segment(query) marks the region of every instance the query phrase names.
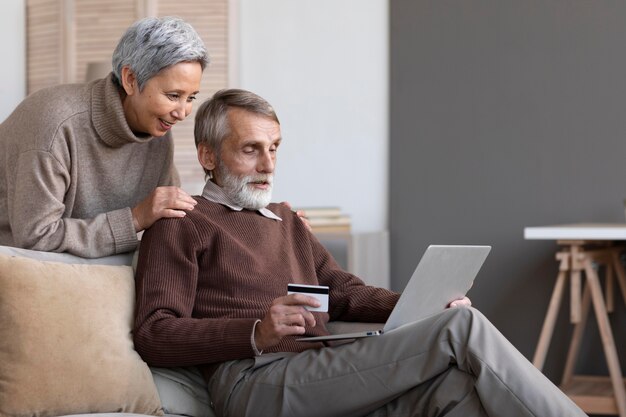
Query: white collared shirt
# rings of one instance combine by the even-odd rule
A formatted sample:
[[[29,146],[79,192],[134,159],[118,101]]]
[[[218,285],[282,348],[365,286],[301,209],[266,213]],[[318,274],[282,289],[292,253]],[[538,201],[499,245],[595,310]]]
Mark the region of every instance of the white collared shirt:
[[[230,197],[225,193],[223,189],[212,181],[208,180],[206,183],[201,196],[210,201],[226,206],[235,211],[242,211],[243,208],[234,203]],[[266,207],[257,210],[262,216],[275,220],[282,221],[282,219]]]

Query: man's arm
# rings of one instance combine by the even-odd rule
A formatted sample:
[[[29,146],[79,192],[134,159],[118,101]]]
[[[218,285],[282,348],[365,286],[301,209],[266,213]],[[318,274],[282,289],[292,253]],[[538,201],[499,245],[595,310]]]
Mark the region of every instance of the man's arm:
[[[187,217],[180,219],[161,219],[144,233],[141,244],[136,279],[136,290],[137,304],[134,337],[136,349],[151,366],[184,366],[206,364],[255,356],[251,341],[256,318],[197,318],[193,316],[198,290],[199,258],[210,254],[213,249],[209,242],[200,242],[193,222]]]
[[[343,270],[335,261],[332,256],[312,234],[311,238],[313,254],[319,283],[330,287],[329,307],[330,321],[338,321],[385,322],[399,298],[399,294],[385,289],[367,285],[359,278]]]

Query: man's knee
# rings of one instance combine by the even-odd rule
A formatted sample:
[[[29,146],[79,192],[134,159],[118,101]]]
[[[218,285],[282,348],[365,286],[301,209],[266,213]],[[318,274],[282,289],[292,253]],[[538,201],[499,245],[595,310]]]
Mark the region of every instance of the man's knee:
[[[485,332],[489,333],[493,326],[485,316],[479,311],[470,307],[463,307],[461,308],[449,308],[441,314],[437,324],[433,329],[438,329],[437,339],[440,341],[447,340],[452,341],[456,345],[468,346],[469,345],[472,334],[480,334]]]
[[[471,307],[459,307],[455,308],[449,308],[440,314],[440,319],[444,321],[443,325],[443,329],[470,329],[477,321],[481,322],[487,319],[479,311]]]
[[[474,320],[476,319],[481,320],[485,318],[483,314],[478,310],[473,307],[456,307],[452,308],[449,308],[444,311],[448,313],[453,317],[457,317],[462,320]]]

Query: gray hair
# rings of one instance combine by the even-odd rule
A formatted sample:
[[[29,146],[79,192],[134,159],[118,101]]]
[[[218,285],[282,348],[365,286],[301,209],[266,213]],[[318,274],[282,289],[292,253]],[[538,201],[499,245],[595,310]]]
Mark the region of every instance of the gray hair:
[[[203,71],[209,63],[209,59],[205,45],[193,27],[178,17],[168,17],[158,18],[152,17],[139,20],[129,27],[121,38],[112,56],[113,79],[121,87],[121,74],[123,66],[129,66],[136,76],[139,90],[141,91],[145,83],[163,69],[181,62],[199,62]]]
[[[277,116],[272,106],[264,99],[256,94],[246,90],[238,89],[223,89],[216,92],[213,97],[207,100],[199,107],[195,117],[194,135],[196,148],[202,143],[205,144],[219,155],[222,143],[230,135],[231,131],[228,116],[228,110],[232,107],[240,108],[245,110],[268,118],[280,124]],[[205,168],[205,174],[210,174]]]
[[[230,107],[235,107],[243,109],[250,112],[264,116],[280,124],[277,116],[271,105],[264,99],[256,94],[246,90],[238,89],[222,89],[215,93],[212,98],[208,99],[199,107],[195,117],[195,122],[194,133],[196,148],[200,143],[204,143],[212,149],[219,151],[223,142],[230,135],[230,127],[228,119],[228,111]]]

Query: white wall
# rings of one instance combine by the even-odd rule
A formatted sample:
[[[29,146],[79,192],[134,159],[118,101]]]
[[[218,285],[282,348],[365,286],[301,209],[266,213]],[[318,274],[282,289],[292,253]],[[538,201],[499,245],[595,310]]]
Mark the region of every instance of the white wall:
[[[286,200],[296,206],[320,206],[337,205],[352,216],[354,230],[358,232],[387,229],[388,154],[388,0],[239,0],[239,86],[260,94],[274,106],[281,121],[283,140],[279,153],[274,200]]]
[[[2,13],[0,13],[0,34],[3,40],[3,62],[0,66],[0,115],[0,122],[4,120],[12,111],[19,102],[25,97],[26,86],[25,29],[25,9],[24,0],[10,0],[3,3]]]

